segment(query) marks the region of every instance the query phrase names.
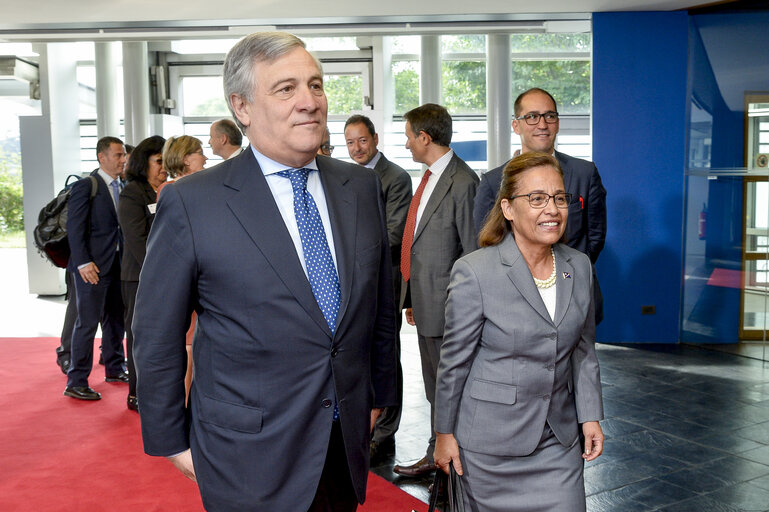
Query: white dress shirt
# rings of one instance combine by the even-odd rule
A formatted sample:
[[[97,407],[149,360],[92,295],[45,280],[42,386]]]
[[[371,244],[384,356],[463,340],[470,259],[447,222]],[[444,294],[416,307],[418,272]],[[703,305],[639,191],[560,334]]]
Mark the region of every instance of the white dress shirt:
[[[415,226],[415,232],[419,224],[427,203],[441,176],[453,156],[453,150],[450,149],[446,154],[441,157],[429,167],[431,173],[422,194],[417,212]]]
[[[281,171],[294,169],[270,159],[251,146],[254,155],[262,171],[288,231],[291,237],[301,264],[306,276],[307,270],[301,240],[294,210],[294,195],[290,180],[275,174]],[[324,191],[319,174],[316,161],[314,159],[303,168],[316,170],[309,173],[307,183],[307,190],[312,195],[319,212],[335,267],[338,275],[338,268],[328,209]]]

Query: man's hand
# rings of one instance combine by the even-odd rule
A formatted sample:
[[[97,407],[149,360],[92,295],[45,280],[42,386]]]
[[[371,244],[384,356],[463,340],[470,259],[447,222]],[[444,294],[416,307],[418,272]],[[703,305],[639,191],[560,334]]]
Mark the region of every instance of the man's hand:
[[[449,466],[453,461],[454,469],[459,476],[463,475],[463,468],[460,460],[458,444],[452,433],[436,433],[436,441],[434,453],[434,458],[435,464],[439,466],[442,471],[449,475]]]
[[[190,449],[189,449],[173,457],[167,457],[169,461],[187,477],[194,482],[196,482],[196,476]]]
[[[405,311],[405,317],[408,324],[414,326],[415,324],[414,318],[413,315],[413,309],[408,307]]]
[[[376,421],[383,411],[383,409],[381,408],[372,408],[371,410],[370,421],[370,432],[373,432],[375,425]]]
[[[95,285],[99,282],[99,270],[95,263],[91,262],[82,267],[78,269],[80,275],[84,282]]]

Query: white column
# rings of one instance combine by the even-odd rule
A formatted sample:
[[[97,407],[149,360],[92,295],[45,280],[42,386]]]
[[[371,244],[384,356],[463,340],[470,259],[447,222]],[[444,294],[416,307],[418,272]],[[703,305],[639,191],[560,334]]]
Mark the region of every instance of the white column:
[[[488,169],[492,169],[508,161],[511,155],[511,131],[512,109],[511,81],[512,75],[510,34],[489,34],[487,38],[487,130],[488,134],[487,151]]]
[[[421,38],[421,63],[420,86],[420,104],[431,103],[441,104],[441,90],[442,80],[440,36],[434,35],[423,35]]]
[[[120,129],[118,85],[116,70],[119,64],[119,59],[117,54],[118,46],[117,42],[96,42],[95,48],[96,96],[97,126],[97,138],[108,136],[120,137]]]
[[[149,77],[148,56],[148,47],[146,42],[123,42],[123,65],[125,136],[125,142],[133,145],[137,144],[150,135]]]
[[[79,90],[77,78],[77,53],[74,43],[52,43],[45,45],[36,45],[35,49],[39,54],[40,94],[42,116],[24,116],[20,118],[22,166],[29,292],[42,295],[59,295],[64,293],[63,272],[51,264],[37,252],[32,237],[39,210],[53,198],[63,186],[68,174],[80,174],[79,98]]]

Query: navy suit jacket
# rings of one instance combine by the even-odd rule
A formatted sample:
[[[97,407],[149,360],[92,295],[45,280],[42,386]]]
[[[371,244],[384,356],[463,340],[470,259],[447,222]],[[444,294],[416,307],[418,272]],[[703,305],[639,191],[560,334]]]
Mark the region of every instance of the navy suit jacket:
[[[90,174],[96,177],[98,185],[96,194],[91,202],[90,196],[92,184],[90,179],[81,179],[73,184],[68,203],[67,233],[70,250],[70,257],[67,269],[72,272],[77,272],[80,265],[93,261],[102,273],[110,270],[118,247],[122,245],[122,237],[115,208],[109,189],[104,181],[98,174],[98,169]]]
[[[395,405],[395,322],[389,249],[379,182],[374,173],[361,172],[359,167],[326,157],[316,157],[327,202],[334,241],[342,298],[336,331],[333,336],[316,301],[285,224],[252,150],[239,156],[167,186],[160,199],[141,274],[133,326],[143,440],[146,453],[165,457],[191,448],[199,487],[208,511],[307,510],[312,502],[325,460],[332,423],[334,398],[338,403],[341,425],[352,481],[359,501],[364,501],[369,458],[370,408]],[[188,415],[184,405],[185,337],[192,309],[199,315],[193,346],[194,374]]]

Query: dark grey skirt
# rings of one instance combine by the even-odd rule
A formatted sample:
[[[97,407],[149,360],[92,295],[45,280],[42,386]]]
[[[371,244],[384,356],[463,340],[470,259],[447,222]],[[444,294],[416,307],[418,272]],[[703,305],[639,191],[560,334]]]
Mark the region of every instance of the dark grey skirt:
[[[585,512],[586,506],[583,472],[584,464],[580,442],[567,449],[559,442],[547,423],[539,444],[530,456],[510,457],[482,454],[460,449],[461,462],[464,470],[462,478],[466,510],[476,512]]]

